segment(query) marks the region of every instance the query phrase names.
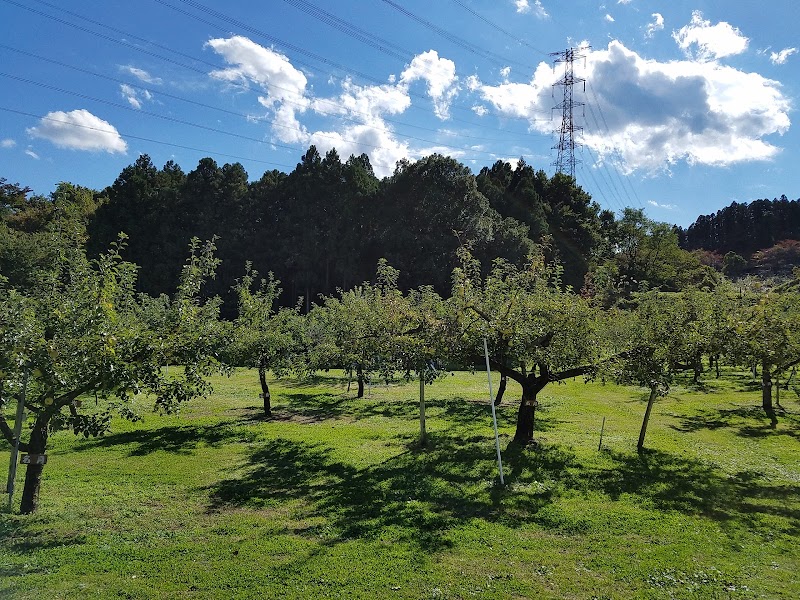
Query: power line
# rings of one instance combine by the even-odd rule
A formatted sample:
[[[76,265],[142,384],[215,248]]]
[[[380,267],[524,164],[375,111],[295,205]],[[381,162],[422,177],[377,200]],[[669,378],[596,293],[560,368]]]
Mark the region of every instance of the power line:
[[[531,45],[526,41],[510,32],[491,20],[477,12],[460,0],[452,0],[459,6],[497,31],[502,33],[515,41],[540,54],[547,57],[549,53],[543,51]]]
[[[614,191],[621,204],[625,205],[625,203],[615,183],[606,161],[599,161],[594,155],[588,145],[585,145],[585,147],[595,165],[599,165],[604,170],[599,170],[599,172],[604,179],[608,178],[606,182]],[[598,130],[600,130],[590,104],[589,106],[589,112]],[[631,205],[630,200],[627,205]]]
[[[208,75],[205,71],[146,49],[103,34],[26,6],[12,0],[1,0],[55,21],[101,38],[124,46],[137,51],[203,75]],[[154,45],[162,49],[209,66],[219,70],[219,66],[209,62],[172,49],[166,46],[152,42],[126,31],[107,25],[53,5],[43,0],[37,0],[43,4],[69,14],[75,17],[105,28],[130,38]],[[383,128],[383,131],[407,138],[462,151],[466,149],[412,136],[400,134]],[[461,119],[453,118],[453,120],[463,122],[475,127],[497,131],[499,129],[482,125]],[[409,124],[387,118],[381,118],[385,121],[397,123],[401,125],[432,131],[437,131],[432,129]],[[337,113],[333,114],[315,110],[315,112],[328,116],[333,116],[347,120],[358,122]],[[324,99],[319,99],[315,101],[339,108],[340,103]],[[463,135],[462,137],[488,142],[495,141],[483,137]],[[306,105],[285,98],[280,101],[306,108]],[[294,91],[268,82],[267,87],[287,91]],[[154,1],[174,9],[181,13],[194,17],[190,13],[186,13],[159,0]],[[250,86],[232,83],[246,90],[251,90]],[[532,137],[538,137],[528,132],[524,134],[514,134]],[[200,18],[200,21],[213,26],[214,25]],[[407,91],[409,95],[424,97]],[[195,4],[189,0],[179,0]],[[368,116],[372,117],[366,113],[359,113]],[[373,127],[374,129],[381,130],[381,128]],[[163,95],[168,96],[162,92],[158,92]]]
[[[620,209],[624,208],[624,204],[620,201],[619,197],[614,195],[611,188],[605,183],[609,194],[605,193],[597,178],[595,176],[593,168],[587,165],[585,159],[580,165],[581,171],[588,173],[595,187],[603,197],[607,205],[612,206],[612,199]],[[583,156],[584,146],[581,146],[580,151]],[[599,173],[602,177],[602,172]]]
[[[148,93],[168,98],[193,105],[246,119],[252,118],[252,115],[216,106],[168,93],[162,90],[148,87],[102,74],[73,65],[38,55],[2,44],[0,44],[0,49],[11,51],[56,65],[120,84],[129,86],[138,90],[143,90]],[[441,145],[451,149],[466,151],[471,149],[443,144],[439,142],[416,136],[401,133],[388,129],[370,125],[372,129],[400,137],[435,145]],[[362,124],[362,121],[336,113],[327,113],[315,108],[315,112],[324,116],[335,117],[353,123]],[[403,126],[415,128],[436,133],[441,133],[437,130],[390,119],[382,119]],[[473,139],[484,142],[504,142],[507,140],[492,139],[464,134],[459,134],[459,138]],[[317,99],[317,102],[338,106],[336,102]],[[274,125],[296,131],[302,130],[279,124]],[[350,112],[368,117],[372,115],[358,111]],[[89,99],[107,103],[109,101],[83,96]],[[46,85],[27,80],[19,79],[37,85]],[[56,90],[75,95],[75,93],[66,90]],[[122,105],[121,107],[127,110],[131,110],[130,106]],[[286,102],[300,106],[301,104],[285,100]]]
[[[295,52],[301,53],[340,70],[357,76],[378,85],[385,85],[385,81],[366,74],[348,67],[287,42],[245,23],[193,0],[175,0],[222,21],[270,42],[290,49]],[[165,0],[152,0],[157,3],[183,15],[218,29],[222,28],[198,15],[189,12],[171,4]],[[474,127],[484,128],[498,131],[498,128],[481,125],[471,121],[450,116],[451,120],[468,124]],[[330,72],[323,71],[317,67],[295,60],[298,64],[302,64],[314,70],[331,75]],[[428,97],[408,90],[407,94],[428,101]],[[473,109],[453,104],[454,109],[472,113]],[[503,118],[530,122],[530,120],[524,117],[507,116]],[[413,106],[411,107],[420,110],[420,107]]]
[[[65,89],[42,82],[32,80],[0,71],[0,76],[21,82],[100,103],[136,113],[220,134],[291,150],[302,150],[297,147],[248,136],[169,116],[155,113],[116,102],[91,96],[83,93]],[[389,149],[384,146],[361,141],[315,133],[315,137],[376,149]],[[423,140],[429,143],[460,152],[471,152],[492,157],[496,156],[495,152],[486,151],[449,145],[428,140]],[[305,130],[273,122],[274,126],[301,133],[307,133]]]
[[[206,156],[213,155],[259,163],[291,169],[296,168],[293,166],[247,157],[240,156],[183,145],[163,141],[121,132],[117,130],[118,134],[127,138],[198,152],[206,154]],[[0,111],[26,116],[73,127],[105,133],[112,133],[107,129],[103,129],[86,125],[77,124],[72,122],[41,115],[31,113],[6,107],[0,106]]]
[[[598,120],[591,104],[588,104],[589,112],[595,129],[599,133],[601,132]],[[624,193],[628,200],[628,206],[632,206],[633,202],[631,197],[624,185],[620,177],[618,172],[614,172],[617,176],[617,180],[620,184]],[[611,171],[608,166],[608,161],[605,160],[600,163],[608,174],[610,180],[613,182],[613,179]],[[613,162],[611,167],[614,167]],[[620,193],[620,199],[622,196]]]
[[[611,136],[611,133],[607,123],[600,103],[591,82],[589,82],[589,88],[597,105],[603,124],[608,135]],[[635,189],[631,184],[629,176],[625,175],[624,179],[633,193],[640,207],[644,207]],[[623,179],[619,174],[616,164],[611,163],[621,180]]]
[[[478,56],[480,56],[500,66],[505,66],[509,64],[514,64],[527,68],[533,69],[534,67],[496,54],[490,51],[483,49],[460,37],[453,34],[405,8],[398,4],[392,0],[382,0],[383,2],[407,17],[413,20],[442,37],[462,48]]]
[[[400,47],[385,39],[371,33],[304,0],[283,0],[287,3],[349,36],[378,50],[389,56],[405,62],[413,52]]]

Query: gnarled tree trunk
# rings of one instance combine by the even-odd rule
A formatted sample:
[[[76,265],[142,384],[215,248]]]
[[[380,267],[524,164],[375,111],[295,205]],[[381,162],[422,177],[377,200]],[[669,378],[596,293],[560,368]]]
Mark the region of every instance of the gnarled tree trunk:
[[[361,368],[357,368],[357,373],[358,389],[357,398],[364,398],[364,393],[365,379],[364,374]]]
[[[27,467],[21,502],[20,511],[23,514],[30,514],[36,510],[38,506],[43,466],[42,464],[28,464]],[[37,418],[32,431],[30,440],[28,444],[28,451],[33,454],[45,454],[48,436],[48,426],[50,414],[45,412]]]
[[[532,385],[523,385],[523,391],[518,412],[517,424],[514,439],[515,442],[521,445],[527,445],[534,441],[533,435],[535,422],[535,411],[538,404],[536,397],[537,393],[536,387]]]
[[[770,369],[770,366],[766,360],[762,362],[762,407],[768,414],[775,409],[774,408],[772,402],[772,381]]]
[[[652,408],[657,395],[657,386],[651,386],[649,399],[643,420],[637,445],[637,450],[640,454],[643,450],[643,449],[646,432]]]
[[[268,384],[266,378],[266,374],[267,368],[266,359],[261,358],[259,362],[258,373],[259,371],[259,379],[262,391],[263,405],[265,416],[269,417],[272,415],[271,410],[271,396]]]

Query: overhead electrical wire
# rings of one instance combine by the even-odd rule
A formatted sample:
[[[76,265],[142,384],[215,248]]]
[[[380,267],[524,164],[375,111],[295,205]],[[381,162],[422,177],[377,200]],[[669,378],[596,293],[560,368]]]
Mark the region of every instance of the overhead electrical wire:
[[[99,73],[73,65],[38,55],[2,44],[0,44],[0,49],[14,52],[79,72],[110,81],[152,94],[246,119],[251,119],[252,115],[216,106],[168,93],[162,90],[145,86]],[[371,125],[370,128],[400,137],[435,145],[440,145],[461,151],[474,150],[457,146],[448,146],[439,142]],[[346,121],[363,125],[362,121],[335,113],[328,113],[315,109],[315,112],[324,116],[336,117]],[[473,139],[485,142],[504,142],[505,140],[494,139],[458,134],[459,138]],[[413,125],[390,119],[382,119],[404,126],[416,128],[436,133],[440,132],[434,129]],[[277,126],[296,131],[303,131],[296,128],[275,124]],[[336,105],[333,101],[318,100],[316,101]],[[356,114],[371,116],[359,111],[350,111]],[[131,111],[132,107],[122,105],[127,110]],[[287,100],[282,100],[289,103],[300,105]],[[65,90],[59,90],[68,93],[73,93]],[[34,82],[30,82],[39,85],[45,85]],[[98,100],[104,103],[108,101]]]
[[[374,77],[335,62],[295,46],[276,37],[194,0],[173,0],[187,5],[197,10],[254,35],[265,39],[273,43],[287,47],[296,52],[300,52],[324,63],[367,80],[378,85],[385,85],[386,81]],[[164,0],[152,0],[170,9],[207,25],[220,29],[221,27],[197,15],[182,9]],[[485,126],[463,119],[451,116],[451,120],[468,124],[475,127],[497,130],[497,128]],[[473,108],[456,105],[452,105],[453,109],[474,113]],[[428,101],[429,97],[408,90],[407,94]],[[505,115],[504,118],[531,122],[529,118]],[[317,71],[322,70],[317,67],[298,61],[294,61]],[[418,109],[419,107],[411,106]]]
[[[138,46],[103,34],[26,6],[13,0],[0,0],[27,10],[41,16],[101,38],[118,44],[200,74],[209,75],[205,71]],[[35,0],[44,5],[90,23],[104,28],[129,38],[138,40],[177,55],[208,66],[214,69],[220,69],[220,66],[200,58],[189,55],[112,26],[100,22],[52,4],[44,0]],[[212,9],[204,7],[210,13],[245,29],[250,29],[258,35],[302,51],[302,49],[234,20]],[[161,0],[153,0],[158,3],[215,28],[219,26]],[[498,128],[451,116],[451,120],[467,124],[473,127],[506,133]],[[350,70],[354,74],[367,78],[379,84],[385,83],[357,71]],[[515,136],[540,137],[529,132],[514,132]],[[189,0],[177,0],[193,6],[202,7],[200,3]],[[425,96],[407,90],[408,95],[428,100]],[[301,61],[294,61],[315,70],[320,70],[319,68]],[[313,57],[323,61],[332,62],[313,53],[305,52]],[[338,108],[340,104],[323,99],[317,101],[334,105]],[[436,130],[409,124],[403,124],[410,127],[434,131]],[[233,85],[237,85],[247,90],[252,89],[245,85],[229,82]],[[269,87],[291,91],[271,83]],[[384,121],[401,123],[401,122],[384,117]],[[472,109],[453,106],[455,108],[472,112]],[[476,136],[461,136],[490,141]],[[423,110],[417,106],[412,104],[411,109]],[[530,118],[510,117],[517,118],[530,122]],[[344,70],[349,69],[346,67],[332,63]],[[290,99],[283,99],[284,102],[293,103]]]
[[[619,198],[619,197],[613,194],[611,189],[605,181],[604,184],[608,193],[605,192],[594,173],[594,169],[588,164],[584,157],[584,159],[580,164],[581,171],[588,173],[589,176],[597,190],[603,198],[608,206],[611,207],[613,201],[619,209],[623,209],[625,205]],[[584,156],[584,149],[585,146],[581,145],[580,148],[581,155]],[[585,151],[590,152],[589,148],[587,146]],[[599,174],[602,178],[602,172],[598,171]]]
[[[498,24],[492,21],[471,8],[461,0],[453,0],[453,2],[486,24],[522,45],[544,56],[549,57],[550,53],[545,52],[531,45],[523,39],[508,31]]]
[[[305,0],[283,0],[289,4],[345,34],[382,52],[387,55],[410,63],[414,55],[412,51],[404,49],[381,37],[373,34],[344,19],[340,18],[333,14]],[[460,77],[468,77],[463,73],[455,72]],[[404,53],[399,55],[395,50]]]
[[[93,101],[136,113],[208,131],[259,143],[296,151],[302,151],[302,148],[244,135],[177,118],[148,111],[112,101],[91,96],[83,93],[65,89],[42,82],[32,80],[0,71],[0,77],[4,77],[28,84]],[[316,133],[315,137],[369,147],[375,149],[386,149],[385,146]],[[427,142],[443,147],[461,152],[470,152],[495,157],[497,153],[454,146],[431,141]],[[305,130],[272,122],[273,126],[284,128],[293,131],[304,133]]]
[[[49,88],[62,93],[70,94],[110,105],[154,117],[193,127],[197,127],[225,135],[229,135],[260,143],[269,143],[274,146],[293,150],[299,150],[290,146],[251,137],[186,121],[133,108],[129,106],[89,96],[75,92],[8,74],[2,74],[24,82]],[[114,38],[59,18],[53,15],[45,13],[11,0],[1,0],[8,3],[63,24],[127,47],[173,64],[202,74],[207,75],[206,71],[159,54],[120,39]],[[202,63],[217,69],[217,65],[159,44],[78,14],[61,8],[43,0],[38,0],[44,5],[54,9],[61,10],[73,16],[99,26],[106,28],[129,38],[138,40],[181,56],[197,63]],[[252,118],[252,116],[223,109],[163,92],[162,90],[155,90],[96,73],[70,65],[21,51],[31,56],[70,68],[136,88],[146,90],[151,93],[157,93],[163,96],[205,107],[214,110],[218,110],[246,118]],[[460,152],[482,154],[497,158],[497,153],[479,150],[475,148],[465,148],[442,143],[413,136],[402,134],[391,130],[383,129],[382,130],[396,136],[420,141]],[[340,142],[345,142],[375,148],[382,148],[382,146],[336,137],[321,135]],[[419,128],[440,133],[440,131],[388,119],[381,119],[390,122],[394,122],[402,126]],[[363,124],[359,120],[349,119],[345,115],[325,113],[315,108],[316,113],[329,116],[333,116]],[[459,137],[479,140],[485,142],[506,141],[504,140],[491,140],[483,137],[463,135],[459,135]],[[179,0],[194,7],[203,6],[191,0]],[[320,103],[329,103],[338,106],[335,102],[322,99],[314,100]],[[463,121],[471,126],[489,128],[469,121]],[[275,126],[293,129],[297,131],[305,131],[275,123]],[[128,136],[134,139],[149,139],[138,136]],[[154,0],[161,4],[172,7],[161,0]],[[17,51],[19,50],[0,44],[4,48]],[[475,160],[460,156],[460,160]],[[534,136],[530,132],[519,135]],[[287,98],[280,100],[291,103]],[[374,129],[381,130],[381,128],[369,126]],[[279,90],[279,86],[270,86]],[[244,89],[251,89],[243,85]],[[174,147],[181,147],[175,143]]]
[[[506,66],[509,64],[514,64],[533,70],[535,67],[496,54],[492,52],[479,47],[465,39],[453,34],[422,17],[405,8],[392,0],[381,0],[386,4],[407,17],[413,20],[447,40],[467,51],[483,58],[500,66]]]
[[[286,168],[291,169],[296,168],[293,166],[260,159],[236,155],[168,142],[151,138],[121,132],[117,130],[118,134],[126,138],[178,148],[203,153],[207,156],[215,155],[220,156]],[[0,106],[0,111],[11,113],[78,128],[106,133],[113,133],[106,129],[78,124],[72,122],[43,115],[39,115],[25,111],[14,109],[8,107]]]
[[[283,0],[287,3],[355,39],[372,47],[389,56],[406,62],[409,56],[413,56],[413,52],[398,46],[387,40],[371,33],[335,15],[304,0]]]
[[[595,165],[599,165],[598,172],[610,189],[613,189],[620,203],[624,205],[625,201],[622,196],[616,183],[614,183],[614,178],[611,174],[611,171],[608,167],[608,162],[598,160],[597,158],[592,152],[591,148],[584,144],[584,146],[592,159],[592,161]],[[594,119],[594,113],[589,105],[589,113]],[[629,198],[628,207],[631,204]]]
[[[602,107],[592,84],[588,81],[590,92],[591,92],[596,104],[607,135],[611,136],[610,128],[609,128],[603,112]],[[621,181],[627,182],[628,186],[636,198],[637,202],[640,207],[644,207],[633,185],[631,184],[629,176],[621,177],[617,169],[616,164],[612,164],[617,174]]]

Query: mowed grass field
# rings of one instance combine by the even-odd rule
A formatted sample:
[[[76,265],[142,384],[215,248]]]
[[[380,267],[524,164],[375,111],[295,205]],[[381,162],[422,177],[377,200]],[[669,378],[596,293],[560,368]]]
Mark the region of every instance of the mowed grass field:
[[[152,415],[142,399],[143,422],[114,421],[112,433],[88,441],[65,432],[54,434],[42,486],[40,511],[33,516],[16,515],[25,468],[20,468],[14,514],[0,513],[0,598],[298,598],[800,598],[800,405],[794,392],[781,392],[785,412],[774,429],[759,407],[761,397],[748,376],[731,374],[719,381],[709,376],[701,390],[679,385],[654,407],[643,457],[634,451],[647,396],[645,390],[577,381],[545,387],[537,417],[538,450],[519,451],[510,446],[520,389],[511,382],[498,414],[507,486],[499,487],[485,373],[456,373],[426,388],[430,442],[426,449],[418,448],[418,382],[373,386],[362,400],[335,371],[308,381],[273,380],[274,418],[267,420],[261,414],[256,373],[240,369],[230,378],[215,378],[213,396],[188,404],[179,416]],[[598,447],[602,417],[606,418],[602,451]]]

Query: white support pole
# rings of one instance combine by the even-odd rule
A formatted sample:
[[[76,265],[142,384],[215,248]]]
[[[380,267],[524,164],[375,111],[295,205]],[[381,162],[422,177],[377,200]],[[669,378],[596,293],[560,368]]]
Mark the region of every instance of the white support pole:
[[[17,463],[21,433],[23,423],[25,400],[28,378],[27,371],[24,376],[21,394],[18,400],[14,432],[14,444],[11,451],[8,480],[7,481],[8,503],[8,511],[11,512],[17,467]]]
[[[489,363],[488,346],[486,338],[484,338],[484,346],[486,366],[488,380],[489,398],[492,414],[495,438],[498,465],[500,481],[501,485],[504,485],[504,478],[501,455],[498,430],[497,425],[496,409],[495,407],[492,387],[491,372]]]

